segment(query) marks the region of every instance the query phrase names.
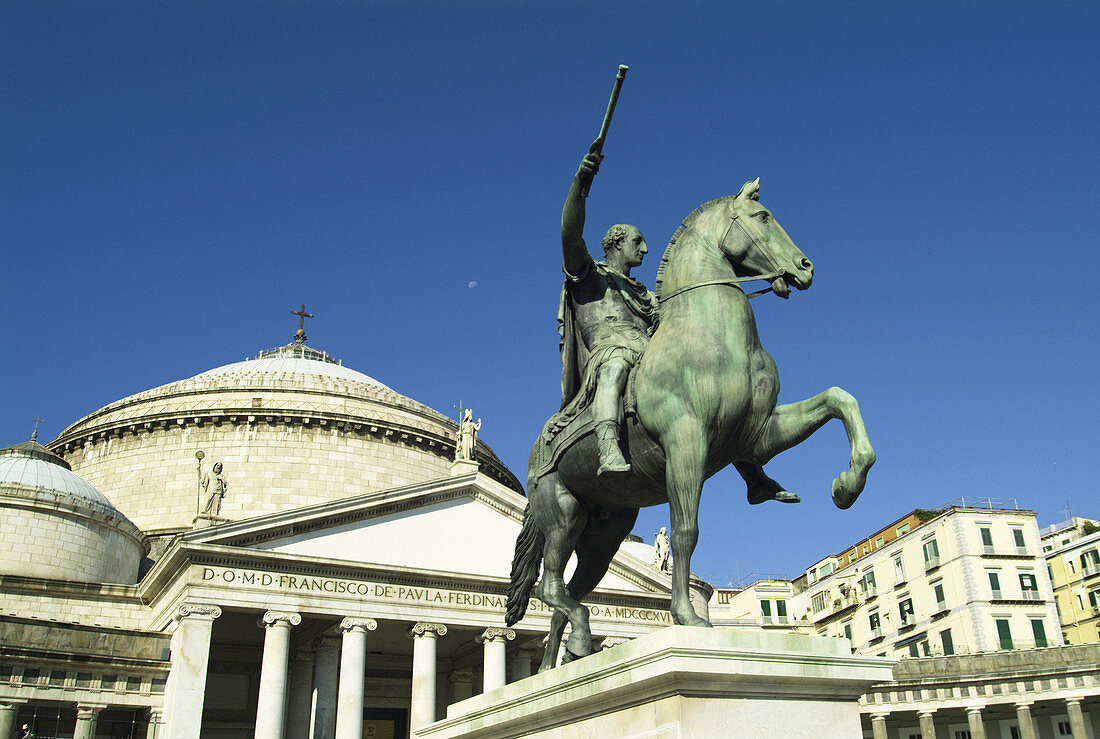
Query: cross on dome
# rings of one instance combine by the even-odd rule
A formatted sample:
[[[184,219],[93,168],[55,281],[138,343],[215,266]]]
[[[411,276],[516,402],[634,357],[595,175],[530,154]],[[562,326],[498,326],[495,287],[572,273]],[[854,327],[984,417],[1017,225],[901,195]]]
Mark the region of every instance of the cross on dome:
[[[305,307],[303,302],[300,309],[296,311],[291,311],[292,314],[300,317],[300,323],[299,328],[295,334],[294,338],[295,344],[304,344],[307,338],[304,328],[304,322],[305,318],[313,318],[314,315],[305,311]]]

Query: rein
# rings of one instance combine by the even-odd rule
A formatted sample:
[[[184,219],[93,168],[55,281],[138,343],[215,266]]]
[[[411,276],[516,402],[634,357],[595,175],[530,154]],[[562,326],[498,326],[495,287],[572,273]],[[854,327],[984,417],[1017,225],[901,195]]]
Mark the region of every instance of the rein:
[[[726,285],[740,288],[740,283],[761,280],[773,281],[784,274],[784,270],[778,268],[778,265],[770,252],[763,248],[755,238],[738,220],[738,216],[735,211],[731,216],[731,220],[719,245],[724,244],[728,237],[734,223],[738,225],[776,269],[771,272],[759,276],[710,280],[688,285],[677,289],[667,296],[660,298],[660,302],[664,303],[681,294],[697,288],[715,285]],[[773,287],[769,287],[746,294],[748,299],[773,291]]]

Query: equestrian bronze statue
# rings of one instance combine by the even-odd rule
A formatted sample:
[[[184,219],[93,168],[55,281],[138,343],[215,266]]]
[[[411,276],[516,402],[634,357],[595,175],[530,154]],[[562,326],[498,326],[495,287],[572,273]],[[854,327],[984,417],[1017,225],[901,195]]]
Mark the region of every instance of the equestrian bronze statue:
[[[541,670],[554,666],[567,620],[572,630],[566,642],[566,662],[592,651],[588,609],[579,602],[600,582],[642,507],[670,503],[672,566],[671,614],[675,624],[709,626],[688,600],[691,559],[698,537],[698,510],[703,482],[732,463],[746,481],[750,503],[799,500],[763,472],[762,466],[775,455],[802,442],[831,419],[842,420],[851,446],[850,466],[832,482],[832,501],[842,509],[854,504],[876,459],[855,398],[835,386],[805,401],[776,406],[779,384],[776,362],[761,346],[749,297],[740,285],[754,279],[772,283],[766,291],[788,297],[790,285],[804,291],[813,283],[814,267],[758,199],[759,179],[745,184],[737,194],[710,201],[688,215],[671,239],[657,272],[656,298],[628,274],[647,252],[637,228],[614,226],[605,239],[606,262],[594,262],[581,235],[584,219],[583,189],[599,169],[601,140],[597,140],[578,168],[563,210],[562,237],[566,283],[562,300],[563,409],[546,423],[531,452],[528,468],[528,503],[512,566],[505,619],[510,626],[522,619],[541,566],[536,596],[554,610]],[[568,585],[564,581],[564,569],[573,552],[578,562]]]

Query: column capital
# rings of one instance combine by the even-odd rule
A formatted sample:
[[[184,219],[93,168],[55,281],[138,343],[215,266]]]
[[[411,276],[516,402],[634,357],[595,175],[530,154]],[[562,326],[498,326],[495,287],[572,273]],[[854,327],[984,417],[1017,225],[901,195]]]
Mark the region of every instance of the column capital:
[[[1063,699],[1067,706],[1074,705],[1080,705],[1084,697],[1078,696],[1074,696],[1072,697],[1068,697]]]
[[[478,643],[482,643],[496,641],[505,641],[514,640],[516,636],[516,632],[512,628],[498,627],[490,627],[474,638]]]
[[[932,717],[935,713],[937,709],[919,709],[918,712],[918,717],[921,718],[928,717]]]
[[[406,636],[414,639],[426,636],[434,638],[437,636],[443,636],[447,634],[448,628],[445,624],[424,622],[417,622],[408,629]]]
[[[195,618],[211,620],[219,618],[222,614],[222,609],[218,606],[213,604],[191,603],[184,603],[177,608],[172,617],[174,621],[180,621],[186,618]]]
[[[258,625],[262,627],[268,627],[284,623],[290,626],[296,626],[300,624],[302,619],[300,614],[295,612],[273,611],[268,611],[263,614]]]
[[[77,718],[95,718],[103,710],[108,707],[106,703],[88,703],[82,702],[77,704]]]
[[[1026,710],[1030,710],[1031,706],[1033,705],[1033,701],[1016,701],[1014,704],[1016,709],[1018,710],[1022,709]]]
[[[378,625],[377,621],[373,618],[353,617],[345,617],[336,629],[342,633],[358,629],[364,631],[373,631],[377,629]]]
[[[889,712],[878,712],[870,714],[872,721],[878,720],[881,721],[885,721],[888,717],[890,715]]]
[[[984,706],[968,706],[964,708],[968,714],[980,714],[984,708]]]

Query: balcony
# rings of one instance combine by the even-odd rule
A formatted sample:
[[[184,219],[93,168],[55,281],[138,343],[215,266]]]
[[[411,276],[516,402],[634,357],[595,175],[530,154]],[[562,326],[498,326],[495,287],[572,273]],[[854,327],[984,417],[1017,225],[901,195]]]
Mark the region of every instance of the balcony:
[[[1100,564],[1089,562],[1082,565],[1082,577],[1088,577],[1100,574]]]
[[[1026,601],[1041,601],[1042,598],[1038,590],[1022,590],[1022,599]]]
[[[991,590],[991,600],[1003,600],[1002,591],[998,589],[999,590]]]
[[[877,591],[876,587],[872,585],[873,586],[866,587],[863,594],[866,601],[877,597]]]
[[[993,545],[983,545],[982,549],[981,556],[987,558],[1016,559],[1030,559],[1035,556],[1025,547],[1012,546],[1011,550],[1005,549],[997,550]]]
[[[986,544],[988,545],[983,545],[983,555],[995,555],[995,549],[992,545]]]
[[[871,629],[870,637],[870,641],[878,640],[883,638],[882,629],[880,628]]]
[[[939,567],[940,565],[940,560],[939,556],[932,556],[927,558],[925,562],[925,567],[926,571],[930,571]]]

